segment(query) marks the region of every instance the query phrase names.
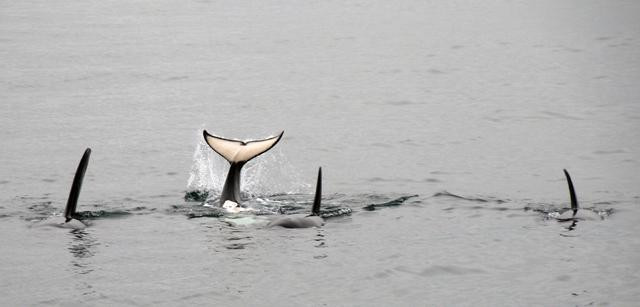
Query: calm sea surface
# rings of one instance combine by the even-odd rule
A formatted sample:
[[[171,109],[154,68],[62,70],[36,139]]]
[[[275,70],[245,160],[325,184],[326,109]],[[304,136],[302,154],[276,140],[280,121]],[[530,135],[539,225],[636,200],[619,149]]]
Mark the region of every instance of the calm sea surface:
[[[640,297],[640,2],[634,1],[151,1],[0,1],[0,306],[64,305],[373,306],[523,306],[635,306]],[[202,129],[230,138],[262,138],[285,130],[284,139],[272,150],[247,164],[242,183],[248,206],[270,213],[308,212],[318,166],[324,167],[324,208],[352,209],[352,214],[327,219],[323,228],[299,229],[264,228],[264,223],[241,225],[231,222],[235,216],[215,217],[214,203],[228,166],[202,142]],[[46,221],[59,222],[77,164],[86,146],[93,150],[78,207],[93,225],[82,231],[43,226]],[[568,206],[569,198],[562,168],[570,171],[584,212],[591,217],[571,225],[552,218]],[[210,191],[209,201],[185,201],[186,191]],[[250,215],[256,221],[268,216]]]

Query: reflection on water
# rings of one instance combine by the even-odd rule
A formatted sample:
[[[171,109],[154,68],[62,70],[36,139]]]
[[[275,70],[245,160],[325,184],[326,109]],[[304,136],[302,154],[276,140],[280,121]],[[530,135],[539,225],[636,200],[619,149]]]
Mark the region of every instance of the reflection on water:
[[[73,257],[71,259],[71,271],[79,276],[86,276],[95,270],[95,266],[90,259],[96,254],[96,247],[100,243],[85,229],[81,230],[77,229],[69,232],[71,239],[67,248]],[[82,295],[90,295],[95,293],[93,287],[87,279],[78,277],[74,279],[77,281],[76,286],[77,290],[81,291]]]
[[[89,263],[84,263],[86,259],[91,257],[95,255],[94,246],[100,245],[99,244],[96,239],[92,237],[86,229],[76,229],[69,232],[72,237],[72,240],[68,249],[74,257],[74,262],[78,262],[77,266],[82,267],[86,267]]]
[[[313,247],[319,248],[323,248],[323,249],[328,247],[324,229],[322,228],[316,228],[317,231],[316,238],[313,240],[318,243]],[[327,255],[326,250],[324,250],[325,252],[313,256],[314,259],[323,259],[328,257],[328,253]]]
[[[578,221],[577,220],[573,220],[571,224],[572,225],[570,225],[567,227],[565,228],[570,231],[575,229],[577,225]]]
[[[322,248],[327,247],[327,246],[323,228],[317,228],[317,231],[316,238],[313,240],[319,243],[318,244],[314,246],[317,247]]]

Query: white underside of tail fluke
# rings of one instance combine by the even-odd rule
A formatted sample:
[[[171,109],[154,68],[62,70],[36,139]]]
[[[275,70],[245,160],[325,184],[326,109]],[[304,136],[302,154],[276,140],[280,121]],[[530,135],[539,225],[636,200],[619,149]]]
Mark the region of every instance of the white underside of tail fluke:
[[[222,206],[222,207],[226,212],[231,213],[237,213],[251,211],[256,211],[255,209],[251,208],[247,208],[241,207],[238,203],[228,200],[227,201],[226,200]]]
[[[244,141],[227,139],[209,134],[206,130],[203,133],[205,140],[210,147],[216,152],[222,156],[228,161],[232,163],[237,162],[245,162],[267,151],[274,146],[275,146],[282,136],[284,131],[279,134],[279,135],[260,140],[256,140]]]

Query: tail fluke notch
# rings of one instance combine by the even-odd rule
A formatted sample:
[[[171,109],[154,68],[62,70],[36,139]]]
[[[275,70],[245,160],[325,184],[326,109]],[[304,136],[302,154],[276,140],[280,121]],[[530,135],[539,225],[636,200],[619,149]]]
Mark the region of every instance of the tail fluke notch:
[[[265,139],[257,140],[244,141],[229,139],[209,134],[206,130],[203,130],[203,135],[206,142],[215,152],[219,154],[231,163],[239,163],[246,162],[269,150],[277,144],[283,135],[284,131],[277,135]]]

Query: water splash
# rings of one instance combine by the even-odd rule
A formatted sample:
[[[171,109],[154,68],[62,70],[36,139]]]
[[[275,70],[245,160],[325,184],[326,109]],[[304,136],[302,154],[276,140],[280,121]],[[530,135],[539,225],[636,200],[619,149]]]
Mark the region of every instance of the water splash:
[[[541,214],[545,220],[562,220],[564,215],[567,215],[568,219],[572,219],[575,217],[566,213],[572,213],[572,209],[568,207],[562,207],[546,204],[542,204],[540,205],[528,205],[524,207],[524,211],[533,211]],[[590,220],[597,219],[604,220],[614,214],[615,209],[610,208],[584,207],[579,209],[575,219],[586,219]]]
[[[224,160],[220,158],[216,159],[208,145],[201,138],[196,145],[193,156],[193,162],[187,184],[188,191],[215,191],[219,193],[222,189],[223,182],[221,181],[221,177],[213,174],[219,174],[225,171],[225,165],[228,171],[228,166],[223,164]]]
[[[254,197],[262,195],[287,194],[305,194],[310,193],[311,185],[307,181],[303,179],[299,171],[289,162],[287,158],[280,149],[274,148],[269,152],[251,161],[244,167],[241,185],[244,192]],[[226,172],[220,175],[226,177]]]
[[[242,172],[241,183],[242,192],[244,197],[254,198],[260,196],[279,194],[305,193],[310,191],[311,185],[301,178],[299,171],[289,163],[287,158],[277,146],[268,152],[249,162],[244,167]],[[188,200],[203,201],[199,197],[193,199],[192,195],[202,195],[206,198],[214,198],[220,196],[229,167],[229,163],[210,148],[203,139],[199,138],[195,147],[192,166],[187,184],[187,192]]]

